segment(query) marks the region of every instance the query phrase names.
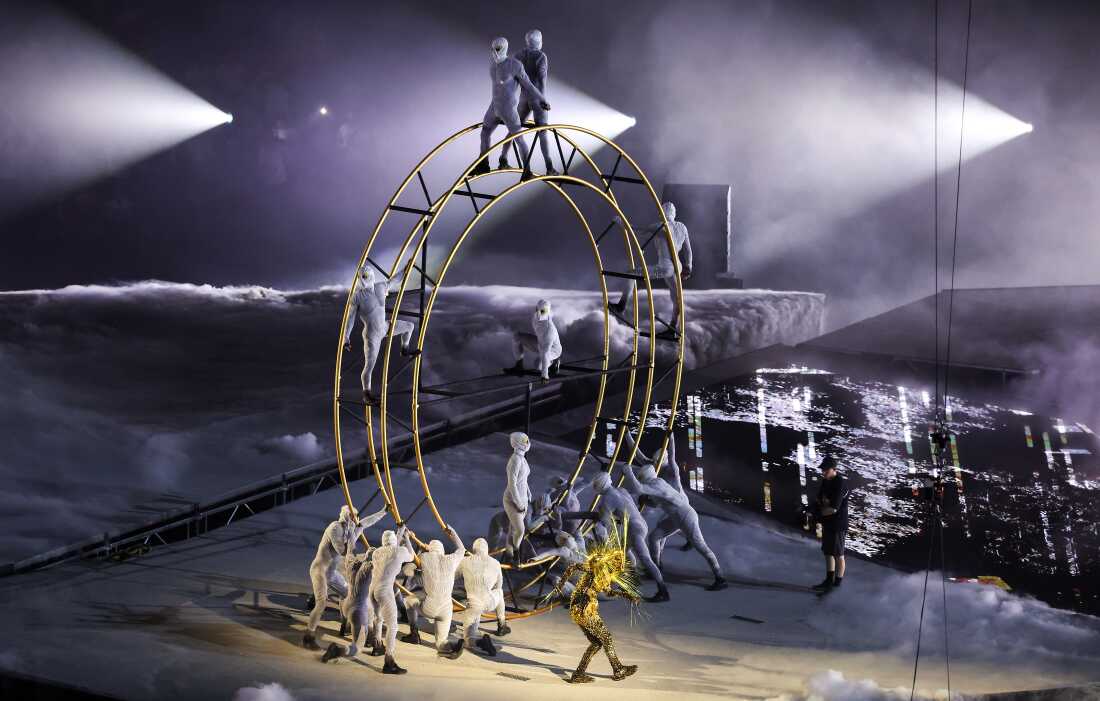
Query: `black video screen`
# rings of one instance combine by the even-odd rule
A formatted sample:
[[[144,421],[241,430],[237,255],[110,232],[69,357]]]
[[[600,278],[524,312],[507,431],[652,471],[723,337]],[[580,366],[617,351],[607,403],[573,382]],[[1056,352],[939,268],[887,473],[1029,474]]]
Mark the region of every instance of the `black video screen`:
[[[806,367],[767,368],[683,395],[676,423],[677,456],[684,486],[801,528],[801,507],[815,500],[820,478],[817,466],[826,453],[833,456],[856,487],[850,503],[848,549],[868,558],[909,569],[924,569],[928,558],[927,501],[917,493],[921,482],[915,475],[933,471],[930,429],[937,412],[933,388],[892,385]],[[1100,531],[1096,525],[1100,503],[1100,443],[1090,427],[1069,417],[1040,416],[1026,409],[949,397],[944,408],[952,438],[942,463],[947,481],[943,503],[945,565],[949,575],[961,578],[989,577],[1055,605],[1100,614]],[[649,426],[658,428],[667,422],[668,407],[659,405],[650,413]],[[649,431],[642,447],[655,448],[657,431]],[[613,448],[613,427],[607,427],[607,449]]]

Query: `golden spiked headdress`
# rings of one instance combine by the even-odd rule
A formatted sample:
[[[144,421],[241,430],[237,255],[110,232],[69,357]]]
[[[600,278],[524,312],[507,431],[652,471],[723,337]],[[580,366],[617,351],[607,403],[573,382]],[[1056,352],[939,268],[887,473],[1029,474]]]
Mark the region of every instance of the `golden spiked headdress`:
[[[597,589],[605,592],[614,584],[632,597],[638,596],[638,581],[627,556],[627,538],[629,519],[624,515],[621,534],[613,515],[611,518],[612,526],[608,531],[607,539],[589,549],[586,565],[591,573]]]

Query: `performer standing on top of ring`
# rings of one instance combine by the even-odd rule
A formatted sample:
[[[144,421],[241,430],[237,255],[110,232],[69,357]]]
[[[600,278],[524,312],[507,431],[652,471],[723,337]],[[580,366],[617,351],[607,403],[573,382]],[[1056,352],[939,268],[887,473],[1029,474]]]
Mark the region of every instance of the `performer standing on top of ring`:
[[[491,103],[485,114],[481,134],[481,155],[485,156],[489,149],[492,134],[498,124],[505,124],[510,135],[518,133],[522,128],[518,112],[521,88],[527,91],[538,103],[543,110],[550,110],[550,104],[538,89],[533,85],[521,63],[508,55],[508,40],[499,36],[491,42],[490,76],[492,85],[492,96]],[[517,141],[523,160],[524,171],[523,180],[532,178],[527,155],[527,148],[521,136]],[[486,158],[482,158],[474,168],[473,175],[491,172]]]
[[[545,97],[548,72],[548,58],[543,49],[543,36],[539,29],[531,29],[525,36],[526,48],[514,54],[514,57],[522,63],[529,79]],[[525,122],[529,114],[533,113],[535,125],[546,125],[549,117],[535,96],[524,90],[521,95],[521,101],[519,109],[520,122]],[[554,168],[550,153],[548,132],[544,130],[537,134],[548,175],[557,175],[558,171]],[[507,157],[505,152],[502,157],[506,164]]]

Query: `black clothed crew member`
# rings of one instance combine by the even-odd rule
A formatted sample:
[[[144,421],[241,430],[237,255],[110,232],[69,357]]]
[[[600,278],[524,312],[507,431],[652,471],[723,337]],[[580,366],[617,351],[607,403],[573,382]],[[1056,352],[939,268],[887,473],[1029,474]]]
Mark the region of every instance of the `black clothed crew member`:
[[[848,480],[838,473],[836,461],[830,456],[826,456],[820,466],[823,477],[815,504],[815,514],[822,527],[822,549],[826,562],[826,578],[814,587],[817,591],[827,591],[841,584],[845,571],[845,542],[848,526],[848,507],[850,488]]]

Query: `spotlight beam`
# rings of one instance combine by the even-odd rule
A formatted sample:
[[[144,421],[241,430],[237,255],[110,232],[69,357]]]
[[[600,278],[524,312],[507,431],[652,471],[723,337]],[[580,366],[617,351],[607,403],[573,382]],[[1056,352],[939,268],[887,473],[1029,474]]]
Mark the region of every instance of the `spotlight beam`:
[[[0,181],[16,177],[23,186],[19,193],[0,192],[0,213],[52,198],[110,174],[212,128],[232,122],[232,115],[221,111],[104,36],[46,5],[26,9],[26,15],[0,26],[0,93],[21,146],[0,159]]]

